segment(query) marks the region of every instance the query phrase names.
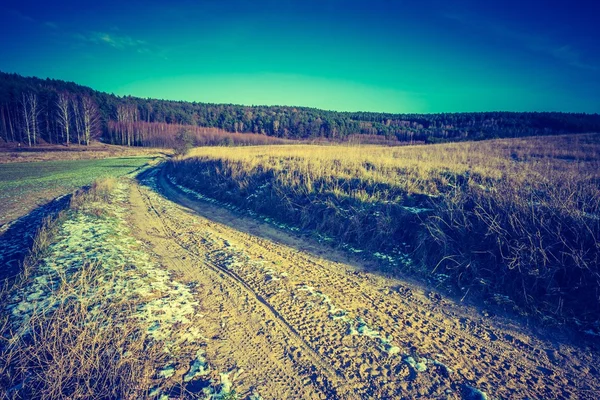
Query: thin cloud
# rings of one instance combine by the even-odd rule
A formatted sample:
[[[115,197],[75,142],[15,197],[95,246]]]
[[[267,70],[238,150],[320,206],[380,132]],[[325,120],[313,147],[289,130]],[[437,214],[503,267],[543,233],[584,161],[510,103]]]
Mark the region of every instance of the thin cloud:
[[[100,32],[95,31],[93,32],[89,32],[84,34],[80,33],[75,34],[74,37],[80,40],[92,43],[107,45],[116,49],[124,50],[133,48],[138,50],[147,51],[147,43],[142,40],[135,39],[125,35],[118,35],[114,33]]]
[[[569,44],[558,44],[554,42],[547,37],[528,33],[509,28],[505,26],[469,16],[464,14],[445,14],[444,17],[478,30],[485,31],[500,38],[508,39],[532,51],[550,56],[566,64],[576,68],[596,71],[600,70],[597,66],[591,65],[584,62],[579,51]]]
[[[55,23],[51,21],[47,21],[43,23],[44,26],[48,28],[54,29],[58,29],[58,25]]]

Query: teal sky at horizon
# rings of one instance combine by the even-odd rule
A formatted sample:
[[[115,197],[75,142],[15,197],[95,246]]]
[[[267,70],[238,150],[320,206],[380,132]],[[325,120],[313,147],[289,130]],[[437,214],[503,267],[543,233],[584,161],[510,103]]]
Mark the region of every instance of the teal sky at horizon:
[[[374,111],[404,113],[483,111],[539,111],[600,112],[600,26],[596,21],[600,6],[586,0],[556,5],[538,0],[506,1],[494,5],[472,0],[411,2],[386,0],[361,2],[331,0],[313,1],[231,1],[127,2],[105,1],[94,5],[71,1],[40,2],[7,0],[0,7],[0,71],[66,80],[111,93],[163,99],[234,104],[307,106],[340,111]]]

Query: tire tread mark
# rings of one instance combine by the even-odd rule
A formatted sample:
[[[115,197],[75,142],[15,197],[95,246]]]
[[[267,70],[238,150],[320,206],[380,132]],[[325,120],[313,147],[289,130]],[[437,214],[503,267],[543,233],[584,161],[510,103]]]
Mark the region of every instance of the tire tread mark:
[[[345,380],[345,378],[339,371],[335,370],[324,361],[316,352],[282,316],[279,312],[272,307],[266,300],[252,289],[243,279],[233,272],[209,260],[204,259],[204,263],[214,271],[225,275],[235,282],[251,295],[269,312],[274,316],[274,320],[296,340],[305,351],[311,361],[323,371],[331,383],[335,382],[339,379]],[[181,248],[188,253],[197,256],[177,239],[168,228],[161,214],[154,205],[150,197],[142,191],[138,185],[138,190],[152,211],[161,222],[165,234],[169,237]],[[165,189],[163,185],[165,180],[160,178],[161,187]]]

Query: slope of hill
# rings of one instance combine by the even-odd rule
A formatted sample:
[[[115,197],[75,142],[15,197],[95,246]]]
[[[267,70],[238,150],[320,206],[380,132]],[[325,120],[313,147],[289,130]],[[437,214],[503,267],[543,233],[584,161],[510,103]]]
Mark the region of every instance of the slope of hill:
[[[22,76],[0,72],[0,139],[7,142],[20,142],[34,145],[41,141],[53,143],[86,143],[95,136],[116,144],[147,145],[145,141],[137,139],[149,131],[158,131],[147,127],[155,123],[188,125],[197,127],[214,128],[231,132],[262,134],[286,139],[308,139],[323,138],[336,141],[353,139],[363,141],[432,142],[591,132],[600,131],[600,115],[550,112],[502,112],[423,114],[397,114],[366,112],[337,112],[304,107],[278,106],[251,106],[145,99],[128,96],[122,97],[97,91],[71,82]],[[115,134],[112,122],[127,126],[124,133]]]

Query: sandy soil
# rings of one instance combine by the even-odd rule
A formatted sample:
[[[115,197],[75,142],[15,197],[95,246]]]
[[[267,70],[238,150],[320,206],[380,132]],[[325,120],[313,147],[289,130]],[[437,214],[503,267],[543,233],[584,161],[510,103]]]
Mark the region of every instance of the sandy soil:
[[[133,232],[179,281],[192,285],[201,310],[194,318],[205,339],[206,358],[214,371],[232,371],[229,377],[236,392],[245,396],[252,394],[267,399],[306,398],[484,399],[489,398],[598,399],[600,392],[599,347],[591,341],[572,346],[569,339],[551,332],[540,333],[463,305],[415,284],[384,277],[369,272],[370,266],[328,247],[279,230],[270,225],[191,198],[178,190],[158,173],[132,188],[130,198],[131,212],[129,217]]]

